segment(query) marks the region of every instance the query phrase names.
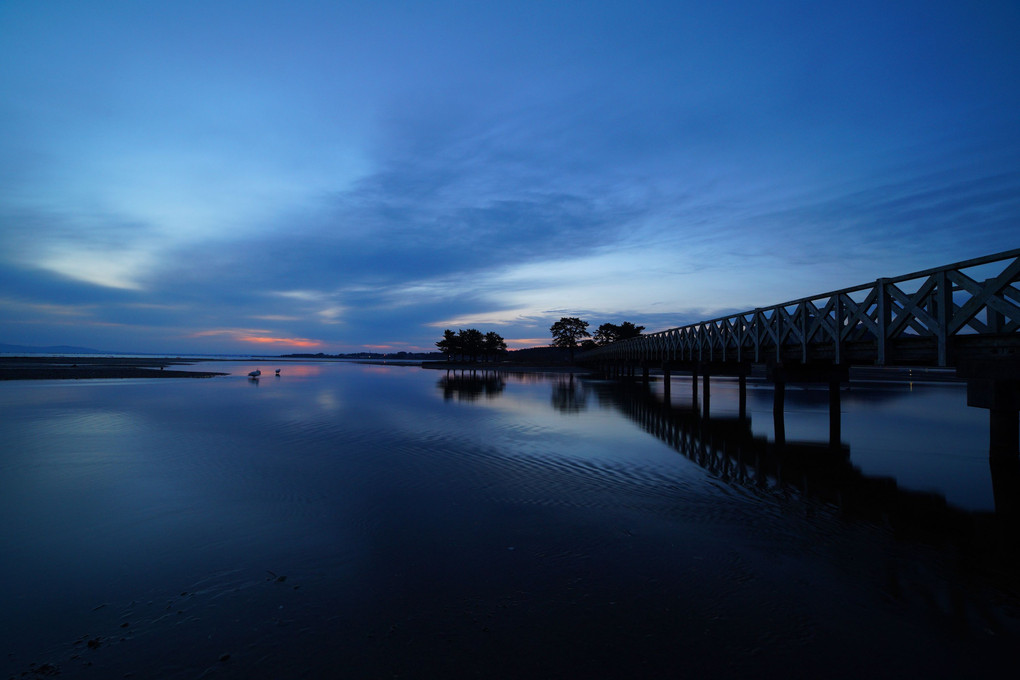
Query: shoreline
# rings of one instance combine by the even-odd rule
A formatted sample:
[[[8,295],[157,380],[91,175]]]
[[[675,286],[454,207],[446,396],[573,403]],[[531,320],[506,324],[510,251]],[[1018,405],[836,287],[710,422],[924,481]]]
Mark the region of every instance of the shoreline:
[[[165,370],[169,367],[193,365],[197,360],[187,359],[97,357],[15,356],[0,357],[0,381],[13,380],[55,380],[105,379],[156,378],[207,378],[230,374],[222,372],[178,370]]]
[[[144,357],[71,356],[0,356],[0,381],[13,380],[60,380],[158,378],[206,378],[231,375],[227,372],[189,370],[176,368],[219,361],[235,361],[231,359]],[[396,360],[340,360],[349,363],[412,367],[441,371],[475,371],[479,372],[591,374],[596,372],[591,367],[566,364],[558,364],[491,362],[402,361]],[[894,367],[855,366],[850,369],[850,382],[928,382],[957,383],[962,382],[952,369]],[[661,372],[653,368],[649,375],[652,380],[661,380]],[[248,360],[260,362],[272,361],[274,357],[259,357]],[[313,362],[330,360],[308,359]]]

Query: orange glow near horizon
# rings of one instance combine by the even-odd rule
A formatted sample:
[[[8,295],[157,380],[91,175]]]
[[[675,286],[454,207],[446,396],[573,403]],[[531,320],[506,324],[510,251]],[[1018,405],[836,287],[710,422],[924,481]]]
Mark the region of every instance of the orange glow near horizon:
[[[266,331],[249,329],[217,329],[213,330],[199,331],[190,334],[192,338],[218,336],[227,336],[236,341],[260,345],[278,345],[305,348],[315,348],[324,346],[324,342],[303,338],[281,338],[265,335]]]
[[[236,338],[240,341],[263,345],[267,344],[272,345],[283,345],[306,348],[314,348],[323,346],[322,342],[300,338],[278,338],[263,336],[240,336]]]
[[[547,347],[550,345],[550,341],[548,337],[544,337],[540,338],[507,338],[505,341],[509,349],[522,349],[538,347]]]

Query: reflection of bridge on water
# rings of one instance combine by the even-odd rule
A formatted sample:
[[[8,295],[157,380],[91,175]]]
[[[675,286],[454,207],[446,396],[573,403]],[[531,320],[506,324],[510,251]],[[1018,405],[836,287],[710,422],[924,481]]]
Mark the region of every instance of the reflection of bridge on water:
[[[995,512],[966,511],[950,505],[941,494],[902,489],[894,478],[865,475],[851,463],[850,448],[837,438],[826,441],[790,441],[754,435],[744,405],[737,417],[711,416],[705,403],[692,402],[683,406],[671,404],[669,389],[657,393],[647,381],[594,381],[570,374],[549,375],[503,369],[450,369],[437,385],[448,399],[498,398],[508,382],[542,383],[551,386],[551,406],[562,412],[584,411],[592,397],[618,410],[660,440],[725,483],[776,496],[797,497],[835,509],[847,518],[890,528],[899,538],[911,538],[953,549],[960,561],[996,578],[1000,585],[1016,590],[1015,565],[1020,555],[1020,461],[1010,458],[990,458]]]
[[[891,528],[897,536],[935,541],[961,550],[960,558],[979,561],[997,571],[1013,572],[1020,548],[1020,464],[1015,460],[991,459],[995,512],[970,512],[951,506],[941,494],[902,489],[893,478],[865,475],[851,463],[849,447],[838,442],[776,441],[752,433],[750,418],[745,415],[734,417],[710,417],[695,405],[681,407],[670,404],[668,397],[655,394],[646,383],[636,381],[625,383],[593,383],[600,401],[612,405],[670,447],[726,483],[773,493],[797,495],[839,510],[844,516]]]
[[[924,366],[952,368],[967,381],[969,405],[989,410],[990,456],[1016,459],[1020,453],[1020,287],[1020,249],[1010,251],[836,291],[620,341],[578,355],[578,361],[598,368],[611,377],[634,376],[639,369],[647,381],[650,367],[661,368],[667,391],[671,370],[691,372],[695,391],[701,375],[706,408],[710,400],[710,376],[739,376],[742,396],[753,364],[765,365],[769,379],[775,383],[774,410],[781,415],[787,381],[828,382],[830,390],[832,429],[838,442],[840,384],[847,382],[851,366]],[[782,439],[781,417],[777,417],[777,431]]]

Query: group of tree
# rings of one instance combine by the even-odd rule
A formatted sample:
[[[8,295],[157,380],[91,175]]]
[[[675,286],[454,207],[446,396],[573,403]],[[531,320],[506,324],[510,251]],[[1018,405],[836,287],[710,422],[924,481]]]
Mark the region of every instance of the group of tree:
[[[618,325],[610,323],[602,323],[594,334],[594,343],[599,346],[605,345],[622,340],[640,336],[645,327],[643,326],[637,326],[630,322],[625,321]]]
[[[447,360],[459,359],[464,360],[476,361],[481,357],[490,362],[508,349],[506,343],[498,333],[490,331],[484,334],[477,329],[469,328],[456,331],[446,328],[442,339],[435,343],[437,348],[446,355]]]
[[[640,336],[645,327],[639,326],[627,321],[620,324],[604,323],[599,326],[593,338],[587,330],[589,323],[576,317],[563,317],[550,327],[554,346],[569,349],[572,362],[575,348],[580,347],[584,349],[608,344],[618,341]]]

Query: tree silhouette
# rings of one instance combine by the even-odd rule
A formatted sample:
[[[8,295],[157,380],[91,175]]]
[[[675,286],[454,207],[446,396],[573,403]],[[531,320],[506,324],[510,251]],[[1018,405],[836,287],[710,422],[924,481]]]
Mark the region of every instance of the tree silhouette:
[[[454,355],[459,353],[459,341],[457,335],[451,329],[445,329],[443,339],[435,343],[436,347],[447,356],[447,361],[451,361]]]
[[[485,334],[483,341],[483,349],[487,357],[491,360],[508,349],[505,340],[496,332],[490,331]]]
[[[484,350],[484,336],[479,330],[472,328],[458,331],[458,339],[461,351],[464,355],[468,356],[472,361],[476,361],[478,357]]]
[[[640,336],[645,327],[643,326],[635,326],[633,323],[625,321],[619,325],[608,323],[601,324],[593,337],[597,345],[606,345],[618,341]]]
[[[557,347],[568,348],[570,351],[570,359],[573,363],[574,355],[574,350],[577,346],[580,338],[591,337],[587,331],[588,323],[576,317],[563,317],[549,328],[553,338],[553,345]]]
[[[497,333],[491,331],[483,335],[478,329],[468,328],[470,329],[461,329],[456,332],[446,328],[442,339],[435,343],[436,347],[446,355],[448,361],[452,361],[454,357],[458,356],[462,359],[469,359],[475,362],[481,354],[489,360],[493,359],[501,353],[507,351],[507,345],[504,339]]]

